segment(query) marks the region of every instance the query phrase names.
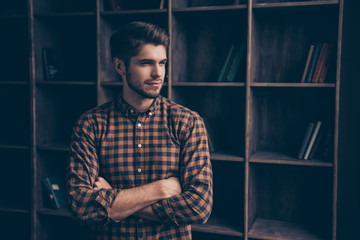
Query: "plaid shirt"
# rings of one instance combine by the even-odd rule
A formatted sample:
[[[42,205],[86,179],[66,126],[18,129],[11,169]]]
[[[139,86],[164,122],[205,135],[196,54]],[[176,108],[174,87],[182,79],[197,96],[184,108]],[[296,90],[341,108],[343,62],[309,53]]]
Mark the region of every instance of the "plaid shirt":
[[[113,101],[104,104],[82,115],[75,125],[72,140],[67,177],[68,193],[71,213],[75,218],[84,223],[91,223],[94,239],[191,239],[191,223],[205,223],[210,215],[212,207],[212,172],[209,154],[206,131],[203,122],[197,113],[189,110],[159,95],[146,113],[138,113],[120,97]],[[123,189],[132,188],[170,177],[177,176],[182,184],[182,194],[162,200],[152,205],[153,212],[161,219],[161,223],[130,216],[119,222],[110,221],[108,213],[117,194]],[[113,188],[96,191],[92,188],[98,176],[105,178]]]

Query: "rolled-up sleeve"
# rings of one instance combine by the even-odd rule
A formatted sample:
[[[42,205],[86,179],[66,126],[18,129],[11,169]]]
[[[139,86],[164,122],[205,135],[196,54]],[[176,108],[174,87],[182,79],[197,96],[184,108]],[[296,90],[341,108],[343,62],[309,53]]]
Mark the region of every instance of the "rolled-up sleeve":
[[[67,170],[67,190],[69,209],[75,219],[84,224],[91,223],[107,223],[109,220],[108,213],[120,189],[108,189],[94,190],[93,186],[99,174],[99,165],[96,146],[97,142],[96,130],[90,118],[83,115],[74,126],[70,148],[69,162]]]
[[[206,223],[211,213],[212,208],[213,196],[212,171],[208,146],[208,141],[205,127],[201,118],[196,113],[184,129],[181,139],[183,139],[180,158],[180,178],[182,186],[182,194],[166,199],[164,199],[151,206],[156,215],[165,223],[173,223],[177,225],[200,223]]]

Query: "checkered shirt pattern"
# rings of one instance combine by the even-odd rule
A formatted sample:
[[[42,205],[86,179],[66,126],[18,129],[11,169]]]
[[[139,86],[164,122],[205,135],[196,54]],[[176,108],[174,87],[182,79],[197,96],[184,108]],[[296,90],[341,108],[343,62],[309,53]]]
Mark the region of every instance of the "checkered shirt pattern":
[[[82,115],[75,125],[72,138],[67,177],[67,185],[70,210],[72,214],[78,221],[91,225],[93,239],[191,239],[191,223],[205,223],[210,215],[212,207],[212,171],[209,154],[206,131],[202,120],[198,114],[161,96],[157,97],[147,112],[139,113],[123,100],[121,96],[119,98],[95,108]],[[152,205],[153,212],[161,219],[161,223],[130,216],[119,222],[110,221],[108,213],[119,191],[143,185],[174,176],[179,177],[183,192],[179,195],[159,201]],[[93,190],[93,186],[98,176],[105,178],[114,189]]]

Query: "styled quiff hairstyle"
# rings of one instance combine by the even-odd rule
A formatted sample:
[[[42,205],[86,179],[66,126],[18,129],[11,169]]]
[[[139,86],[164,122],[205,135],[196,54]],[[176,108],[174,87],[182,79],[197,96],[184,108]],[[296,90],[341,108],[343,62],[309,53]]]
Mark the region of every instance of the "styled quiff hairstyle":
[[[146,44],[163,45],[166,49],[169,44],[169,36],[167,32],[162,28],[154,24],[143,22],[138,21],[134,22],[131,22],[127,24],[113,33],[110,39],[111,56],[112,58],[116,57],[124,61],[126,67],[128,67],[130,62],[130,58],[137,55],[142,45]]]

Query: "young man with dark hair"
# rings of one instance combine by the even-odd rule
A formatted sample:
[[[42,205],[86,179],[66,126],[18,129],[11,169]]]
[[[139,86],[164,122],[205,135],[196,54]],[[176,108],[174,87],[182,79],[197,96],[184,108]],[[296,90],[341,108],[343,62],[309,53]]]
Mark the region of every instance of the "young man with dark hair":
[[[75,218],[82,222],[92,224],[93,237],[97,239],[191,239],[191,223],[205,223],[210,215],[212,207],[212,173],[205,126],[197,113],[179,105],[159,94],[164,81],[167,58],[166,51],[170,40],[165,30],[155,25],[141,22],[132,22],[112,35],[110,42],[114,67],[123,80],[123,92],[118,98],[93,109],[82,115],[74,127],[67,176],[67,182],[70,210]]]

